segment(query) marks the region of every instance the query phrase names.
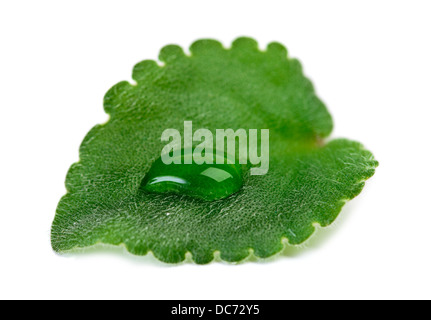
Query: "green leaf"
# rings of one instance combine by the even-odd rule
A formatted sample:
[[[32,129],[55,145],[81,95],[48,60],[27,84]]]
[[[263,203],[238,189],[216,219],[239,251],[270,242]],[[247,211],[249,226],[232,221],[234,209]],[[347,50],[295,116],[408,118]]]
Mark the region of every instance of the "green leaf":
[[[101,243],[124,246],[133,254],[144,255],[151,251],[158,259],[170,263],[182,262],[188,251],[196,263],[203,264],[213,261],[215,252],[219,252],[221,259],[234,262],[244,259],[252,253],[258,257],[269,257],[282,250],[284,239],[291,244],[301,244],[313,234],[316,225],[326,226],[332,223],[346,201],[358,195],[364,186],[364,181],[372,176],[378,164],[370,153],[357,142],[339,139],[325,143],[324,138],[330,135],[333,126],[331,117],[323,104],[316,96],[311,82],[304,77],[300,63],[288,57],[286,49],[278,43],[271,43],[263,53],[253,39],[239,38],[228,51],[219,42],[212,40],[197,41],[190,47],[191,55],[186,55],[180,47],[172,45],[163,48],[160,54],[161,66],[154,61],[146,60],[136,65],[132,73],[137,85],[122,81],[109,90],[104,99],[105,111],[110,114],[110,120],[105,124],[94,127],[85,138],[80,149],[80,161],[72,166],[66,179],[67,193],[60,202],[52,228],[52,245],[55,251],[64,252]],[[227,198],[214,201],[206,201],[175,194],[154,194],[141,192],[141,183],[153,164],[159,157],[164,144],[159,138],[166,128],[176,128],[181,132],[185,120],[193,121],[194,128],[207,128],[213,132],[219,128],[270,129],[270,169],[266,175],[256,176],[245,174],[242,189]]]

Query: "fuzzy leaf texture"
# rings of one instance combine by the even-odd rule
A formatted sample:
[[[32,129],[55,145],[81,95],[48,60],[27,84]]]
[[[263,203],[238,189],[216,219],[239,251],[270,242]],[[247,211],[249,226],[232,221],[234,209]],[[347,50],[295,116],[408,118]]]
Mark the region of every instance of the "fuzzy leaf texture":
[[[159,57],[163,66],[151,60],[142,61],[134,67],[133,78],[137,83],[120,82],[109,90],[104,99],[104,108],[111,118],[107,123],[95,126],[87,135],[80,148],[80,161],[72,166],[66,178],[67,193],[60,201],[52,227],[52,246],[58,253],[100,244],[124,245],[131,254],[144,255],[151,251],[160,260],[169,263],[178,263],[185,260],[187,252],[197,264],[210,263],[216,251],[224,261],[238,262],[253,254],[264,259],[282,251],[284,242],[294,245],[302,243],[312,235],[317,225],[327,226],[335,220],[346,201],[358,195],[364,186],[364,181],[373,175],[378,164],[370,153],[359,143],[343,139],[326,142],[333,126],[331,117],[323,103],[317,97],[310,81],[304,76],[299,60],[289,58],[286,49],[279,43],[270,43],[265,51],[260,51],[254,39],[238,38],[228,50],[215,40],[201,40],[193,43],[187,56],[179,46],[171,45],[162,49]],[[193,128],[207,128],[214,132],[219,128],[270,129],[270,167],[267,175],[255,176],[246,173],[241,190],[227,198],[210,202],[174,194],[149,194],[140,192],[140,185],[165,144],[159,138],[166,128],[175,128],[182,132],[184,120],[193,121]]]

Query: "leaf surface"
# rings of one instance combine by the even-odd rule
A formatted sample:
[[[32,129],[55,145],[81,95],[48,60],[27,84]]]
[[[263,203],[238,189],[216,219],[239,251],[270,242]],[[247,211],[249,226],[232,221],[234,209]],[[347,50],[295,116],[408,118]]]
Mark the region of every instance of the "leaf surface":
[[[283,249],[283,238],[291,244],[301,244],[313,234],[316,225],[327,226],[334,221],[346,201],[358,195],[364,186],[364,181],[372,176],[378,164],[371,153],[363,148],[359,143],[343,139],[326,142],[333,126],[331,117],[323,103],[317,97],[310,81],[304,76],[299,61],[288,58],[286,49],[278,43],[269,44],[265,51],[260,51],[256,42],[248,38],[239,38],[228,50],[215,40],[199,40],[190,47],[191,55],[187,56],[180,47],[171,45],[162,49],[160,56],[163,66],[154,61],[146,60],[136,65],[132,73],[137,85],[122,81],[109,90],[104,99],[104,106],[111,119],[105,124],[96,126],[88,134],[80,147],[80,161],[72,166],[66,180],[67,194],[61,199],[52,228],[52,245],[55,251],[64,252],[101,243],[116,245],[122,244],[133,254],[144,255],[151,251],[158,259],[170,263],[182,262],[189,251],[197,264],[211,263],[217,250],[223,260],[235,262],[245,259],[252,252],[258,257],[270,257]],[[159,139],[166,128],[183,129],[184,120],[193,121],[193,128],[209,128],[213,133],[220,128],[270,129],[270,168],[268,174],[261,176],[245,174],[243,186],[240,191],[225,199],[210,202],[174,194],[152,194],[140,192],[140,185],[165,144]]]

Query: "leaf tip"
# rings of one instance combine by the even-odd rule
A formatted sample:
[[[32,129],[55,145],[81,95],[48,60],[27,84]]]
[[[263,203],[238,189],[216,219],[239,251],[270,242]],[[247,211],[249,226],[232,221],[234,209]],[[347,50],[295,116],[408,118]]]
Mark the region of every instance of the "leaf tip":
[[[167,63],[187,57],[186,56],[186,55],[181,47],[177,45],[171,45],[165,46],[165,47],[161,49],[159,56],[159,60],[165,63]]]
[[[202,40],[195,41],[190,47],[190,51],[192,55],[198,55],[210,52],[212,51],[219,52],[225,49],[222,44],[222,43],[216,40],[212,39],[200,39]]]
[[[240,37],[233,41],[232,45],[232,49],[236,50],[237,49],[246,49],[255,51],[259,51],[258,42],[252,38],[248,37]]]
[[[160,69],[160,67],[155,60],[145,60],[136,64],[133,69],[132,74],[132,78],[137,82],[139,82],[143,80],[152,78]]]

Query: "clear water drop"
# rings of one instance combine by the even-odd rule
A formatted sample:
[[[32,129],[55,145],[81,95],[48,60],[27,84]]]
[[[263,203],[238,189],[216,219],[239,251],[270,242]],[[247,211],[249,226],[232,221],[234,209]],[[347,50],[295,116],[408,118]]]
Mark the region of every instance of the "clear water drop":
[[[181,164],[165,164],[161,157],[155,161],[142,181],[141,187],[145,192],[156,193],[174,193],[198,198],[209,201],[217,200],[225,198],[239,191],[243,184],[242,169],[241,165],[232,163],[232,160],[228,161],[229,157],[225,154],[221,154],[217,151],[213,155],[214,160],[212,164],[198,164],[193,161],[192,164],[184,164],[184,148],[181,152]],[[223,164],[218,164],[216,160],[223,156]]]

